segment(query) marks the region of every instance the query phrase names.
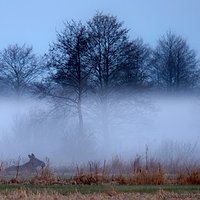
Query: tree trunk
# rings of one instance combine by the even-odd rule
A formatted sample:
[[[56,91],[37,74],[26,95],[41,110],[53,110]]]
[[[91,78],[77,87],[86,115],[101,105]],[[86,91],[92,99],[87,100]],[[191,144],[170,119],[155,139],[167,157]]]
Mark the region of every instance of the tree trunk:
[[[78,113],[79,127],[79,132],[82,136],[83,132],[83,120],[82,109],[81,102],[81,98],[79,95],[78,106]]]

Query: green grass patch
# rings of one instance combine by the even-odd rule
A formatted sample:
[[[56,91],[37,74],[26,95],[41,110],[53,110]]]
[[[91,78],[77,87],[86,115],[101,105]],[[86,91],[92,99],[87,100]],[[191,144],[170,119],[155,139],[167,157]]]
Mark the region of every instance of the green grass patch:
[[[157,185],[117,185],[113,187],[117,191],[127,193],[135,192],[144,193],[153,193],[157,192],[161,189],[165,191],[179,193],[187,192],[191,193],[195,193],[200,192],[200,185],[159,185],[161,186]]]
[[[120,192],[127,193],[139,192],[140,193],[154,193],[160,190],[161,189],[165,191],[179,193],[196,193],[200,192],[200,185],[164,185],[160,186],[156,185],[113,185],[109,184],[95,185],[43,185],[21,184],[1,184],[0,187],[0,193],[7,193],[22,189],[31,191],[31,192],[35,193],[42,192],[46,191],[50,193],[58,193],[64,195],[65,195],[78,192],[83,194],[104,193],[113,190]]]

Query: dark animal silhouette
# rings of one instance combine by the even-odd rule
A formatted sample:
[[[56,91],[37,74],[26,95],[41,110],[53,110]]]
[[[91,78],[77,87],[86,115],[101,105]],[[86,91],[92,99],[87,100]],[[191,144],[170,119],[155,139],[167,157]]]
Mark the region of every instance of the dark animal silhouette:
[[[45,167],[45,163],[42,161],[36,158],[34,154],[32,152],[32,154],[27,156],[30,158],[29,162],[25,163],[26,164],[16,166],[14,165],[9,167],[5,169],[5,172],[15,172],[13,171],[17,172],[15,171],[24,172],[36,172],[38,168],[43,168]]]

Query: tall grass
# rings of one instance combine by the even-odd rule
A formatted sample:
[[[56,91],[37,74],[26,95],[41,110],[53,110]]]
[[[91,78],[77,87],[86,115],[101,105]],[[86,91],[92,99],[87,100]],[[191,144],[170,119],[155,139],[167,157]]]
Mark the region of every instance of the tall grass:
[[[131,160],[124,160],[118,156],[114,157],[111,161],[90,161],[87,163],[76,165],[72,165],[61,167],[54,168],[49,164],[49,160],[46,161],[46,167],[42,171],[38,171],[34,173],[30,174],[26,174],[17,170],[11,174],[7,174],[4,170],[4,162],[1,162],[0,183],[20,183],[43,184],[73,184],[77,185],[82,184],[89,184],[87,185],[96,184],[110,183],[114,184],[137,185],[151,184],[155,185],[174,184],[183,184],[187,185],[194,184],[200,184],[200,168],[198,164],[191,163],[190,165],[183,162],[175,167],[173,164],[173,171],[170,167],[170,163],[163,162],[148,155],[148,151],[146,148],[146,152],[145,156],[137,155]]]

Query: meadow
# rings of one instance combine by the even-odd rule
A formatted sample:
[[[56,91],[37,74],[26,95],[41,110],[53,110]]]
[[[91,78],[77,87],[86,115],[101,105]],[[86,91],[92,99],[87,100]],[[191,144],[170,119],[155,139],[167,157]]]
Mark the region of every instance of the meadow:
[[[185,186],[176,185],[172,186],[168,185],[163,186],[147,185],[139,186],[131,185],[127,186],[123,185],[110,185],[112,184],[102,185],[43,185],[21,184],[0,184],[0,199],[37,199],[53,199],[51,200],[59,199],[64,199],[75,200],[80,199],[84,200],[86,199],[97,200],[112,199],[127,200],[131,199],[140,200],[155,200],[180,199],[195,200],[200,198],[200,186],[193,186],[189,185]]]
[[[22,172],[13,172],[10,174],[6,174],[4,168],[4,164],[1,165],[0,184],[0,199],[81,199],[103,199],[134,199],[138,200],[153,199],[200,199],[200,171],[197,165],[192,164],[188,165],[185,163],[181,165],[176,165],[175,169],[171,162],[171,165],[162,163],[152,158],[142,158],[138,156],[133,160],[125,162],[116,157],[110,162],[102,161],[104,162],[91,161],[85,164],[74,165],[62,167],[52,167],[47,162],[45,168],[34,173]]]

